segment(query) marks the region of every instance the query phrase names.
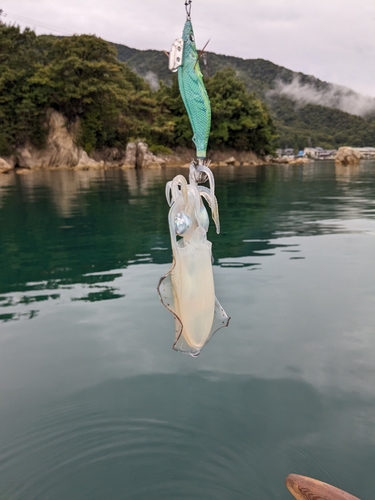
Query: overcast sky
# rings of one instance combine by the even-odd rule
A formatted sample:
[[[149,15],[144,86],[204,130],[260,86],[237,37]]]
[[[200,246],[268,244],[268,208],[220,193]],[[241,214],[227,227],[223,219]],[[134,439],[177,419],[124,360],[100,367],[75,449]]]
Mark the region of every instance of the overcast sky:
[[[375,0],[192,0],[192,19],[198,46],[202,46],[211,38],[208,51],[245,58],[263,58],[293,70],[313,75],[323,80],[347,86],[359,92],[375,97]],[[39,33],[69,34],[78,33],[95,34],[109,41],[120,43],[139,49],[169,49],[174,39],[180,36],[185,20],[184,0],[0,0],[0,7],[7,15],[4,21],[32,27]]]

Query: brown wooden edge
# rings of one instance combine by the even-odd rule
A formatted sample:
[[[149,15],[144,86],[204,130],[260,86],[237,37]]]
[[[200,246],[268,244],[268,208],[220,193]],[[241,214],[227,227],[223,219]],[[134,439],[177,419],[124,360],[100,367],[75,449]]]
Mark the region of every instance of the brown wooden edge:
[[[312,478],[296,474],[289,474],[285,481],[288,489],[293,496],[298,500],[359,500],[358,498],[340,489],[328,484]]]

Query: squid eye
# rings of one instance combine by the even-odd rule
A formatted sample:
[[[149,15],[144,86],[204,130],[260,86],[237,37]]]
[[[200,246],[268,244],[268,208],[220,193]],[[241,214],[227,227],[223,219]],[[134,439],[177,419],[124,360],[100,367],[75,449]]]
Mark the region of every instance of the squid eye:
[[[195,41],[194,36],[193,34],[190,34],[190,39],[193,43]]]
[[[176,216],[175,217],[175,228],[177,235],[181,235],[183,234],[190,228],[191,224],[191,220],[189,216],[188,216],[183,212],[178,212]]]

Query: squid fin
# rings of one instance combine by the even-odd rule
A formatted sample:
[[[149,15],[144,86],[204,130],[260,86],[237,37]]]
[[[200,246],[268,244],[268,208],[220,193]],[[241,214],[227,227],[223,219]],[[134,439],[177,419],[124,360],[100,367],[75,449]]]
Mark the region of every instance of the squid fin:
[[[200,353],[194,354],[191,353],[192,348],[186,342],[181,334],[182,334],[183,325],[177,314],[175,307],[175,303],[172,280],[171,273],[173,266],[172,269],[164,276],[160,279],[159,284],[157,288],[162,304],[172,313],[175,319],[175,341],[173,345],[173,349],[179,351],[190,354],[193,356],[197,355]],[[180,347],[176,348],[177,342]]]
[[[209,335],[207,339],[207,341],[220,329],[224,327],[227,327],[231,318],[228,316],[216,297],[215,298],[215,308],[213,322],[211,330]]]
[[[172,281],[171,276],[171,269],[167,274],[160,279],[157,289],[160,297],[161,301],[166,308],[176,316],[175,304]]]

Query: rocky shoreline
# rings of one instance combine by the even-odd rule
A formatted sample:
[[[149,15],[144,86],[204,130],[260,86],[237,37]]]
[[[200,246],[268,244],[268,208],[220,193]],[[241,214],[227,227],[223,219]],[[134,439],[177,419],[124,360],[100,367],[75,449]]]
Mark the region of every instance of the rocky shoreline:
[[[194,149],[178,148],[170,154],[154,154],[150,151],[146,142],[142,141],[129,142],[123,151],[116,148],[106,148],[100,151],[95,151],[90,156],[80,147],[76,145],[77,124],[67,127],[65,119],[63,115],[54,110],[49,110],[47,116],[49,132],[45,148],[41,150],[36,149],[33,145],[27,144],[17,149],[12,156],[0,158],[0,173],[7,173],[14,169],[19,173],[42,169],[72,169],[79,170],[119,168],[124,169],[159,169],[169,167],[188,167],[194,155]],[[232,150],[224,151],[209,151],[208,156],[211,160],[210,167],[247,166],[253,166],[269,164],[296,164],[311,163],[309,158],[276,158],[272,156],[261,158],[252,152],[240,152]],[[359,162],[359,156],[350,148],[340,148],[336,160],[343,164],[353,164]]]
[[[95,151],[90,156],[81,147],[77,146],[75,139],[77,135],[77,124],[70,125],[68,129],[64,116],[53,109],[47,112],[47,119],[49,132],[44,149],[39,150],[29,143],[15,150],[12,156],[0,158],[0,172],[5,173],[14,169],[21,170],[54,169],[72,169],[83,170],[103,168],[142,169],[156,169],[179,166],[188,166],[194,155],[194,151],[184,148],[177,148],[173,153],[156,155],[151,152],[144,141],[129,142],[123,151],[116,148],[106,148],[100,151]],[[210,152],[211,166],[244,165],[244,166],[264,164],[268,162],[251,152],[245,152],[239,153],[235,151],[218,152]]]

